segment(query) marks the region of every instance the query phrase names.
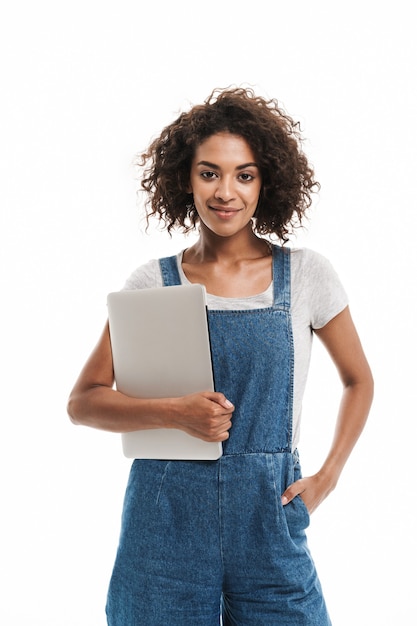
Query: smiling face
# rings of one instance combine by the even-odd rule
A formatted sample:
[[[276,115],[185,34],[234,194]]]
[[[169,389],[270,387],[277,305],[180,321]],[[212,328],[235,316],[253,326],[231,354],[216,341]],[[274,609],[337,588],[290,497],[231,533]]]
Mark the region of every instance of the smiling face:
[[[195,206],[199,216],[202,228],[207,228],[218,236],[229,237],[241,231],[247,227],[256,210],[262,183],[261,176],[254,154],[246,140],[239,136],[223,132],[211,136],[197,147],[191,166],[190,179],[190,190],[193,194]]]

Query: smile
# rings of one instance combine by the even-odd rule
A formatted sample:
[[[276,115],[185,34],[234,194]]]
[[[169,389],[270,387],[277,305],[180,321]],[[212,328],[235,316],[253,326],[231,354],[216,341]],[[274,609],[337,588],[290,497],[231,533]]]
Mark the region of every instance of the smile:
[[[231,219],[235,214],[239,213],[242,209],[236,209],[220,207],[216,207],[210,206],[210,210],[214,212],[218,215],[218,217],[225,219]]]

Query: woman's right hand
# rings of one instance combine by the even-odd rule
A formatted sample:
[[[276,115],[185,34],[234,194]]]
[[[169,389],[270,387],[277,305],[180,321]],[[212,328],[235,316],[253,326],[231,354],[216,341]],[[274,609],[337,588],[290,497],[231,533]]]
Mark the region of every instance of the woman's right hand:
[[[114,380],[112,354],[108,323],[106,325],[100,340],[87,361],[71,392],[68,404],[68,413],[73,423],[119,433],[152,428],[177,428],[208,442],[220,442],[227,439],[234,407],[222,393],[205,391],[178,398],[147,399],[129,397],[114,389]]]
[[[229,431],[232,425],[232,415],[234,410],[234,406],[221,392],[199,392],[182,397],[173,399],[172,427],[181,429],[191,435],[208,442],[222,442],[229,438]]]

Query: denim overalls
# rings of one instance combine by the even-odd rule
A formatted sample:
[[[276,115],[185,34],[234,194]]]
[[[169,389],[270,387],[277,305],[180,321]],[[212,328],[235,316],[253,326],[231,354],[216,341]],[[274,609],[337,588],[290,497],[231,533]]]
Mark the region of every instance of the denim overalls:
[[[241,626],[329,626],[330,622],[313,562],[306,543],[305,530],[309,522],[308,511],[299,495],[283,508],[280,494],[301,475],[297,452],[292,452],[293,339],[290,312],[290,255],[287,249],[273,245],[273,272],[274,300],[271,308],[241,311],[208,311],[215,385],[235,406],[229,438],[223,445],[223,456],[217,461],[164,461],[134,460],[125,497],[119,547],[108,594],[107,613],[109,626]],[[160,260],[164,286],[181,283],[175,256]]]

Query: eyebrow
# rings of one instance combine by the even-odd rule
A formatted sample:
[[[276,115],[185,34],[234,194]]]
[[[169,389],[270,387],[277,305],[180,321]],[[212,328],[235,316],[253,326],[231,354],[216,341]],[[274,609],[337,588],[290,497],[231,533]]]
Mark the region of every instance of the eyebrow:
[[[206,161],[201,161],[197,163],[197,165],[201,165],[212,168],[213,169],[219,170],[220,168],[219,166],[213,163]],[[249,167],[254,167],[258,168],[258,167],[257,163],[253,162],[250,162],[243,164],[236,167],[237,170],[241,170],[245,169]]]

